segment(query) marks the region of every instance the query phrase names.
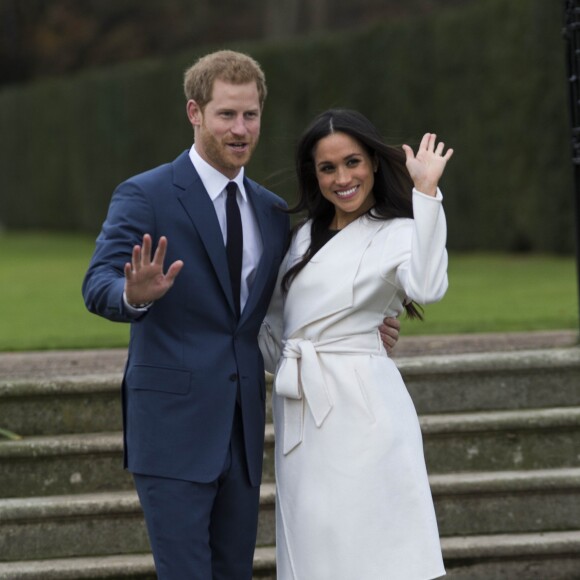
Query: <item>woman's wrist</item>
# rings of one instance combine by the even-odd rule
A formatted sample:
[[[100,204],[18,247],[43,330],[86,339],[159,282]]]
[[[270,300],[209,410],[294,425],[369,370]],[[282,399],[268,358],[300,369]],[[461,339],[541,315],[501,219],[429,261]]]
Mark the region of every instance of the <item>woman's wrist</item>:
[[[424,194],[432,197],[436,197],[437,191],[437,184],[430,183],[424,182],[416,183],[415,182],[414,186],[416,190]]]

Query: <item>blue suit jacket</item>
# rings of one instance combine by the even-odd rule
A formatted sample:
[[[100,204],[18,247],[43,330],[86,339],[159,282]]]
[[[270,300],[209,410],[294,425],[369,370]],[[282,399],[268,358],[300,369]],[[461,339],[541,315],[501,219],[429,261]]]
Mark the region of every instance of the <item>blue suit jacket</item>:
[[[257,343],[257,335],[275,284],[278,268],[285,250],[289,227],[288,217],[281,209],[284,201],[248,178],[245,187],[256,216],[263,244],[263,254],[241,318],[236,321],[223,238],[214,207],[186,151],[173,162],[136,176],[121,184],[115,191],[83,285],[83,294],[88,310],[112,320],[131,323],[130,345],[123,383],[123,408],[126,468],[137,473],[204,482],[215,480],[223,466],[228,448],[239,377],[240,394],[249,474],[253,485],[259,485],[261,476],[265,419],[265,386],[263,361]],[[124,286],[123,265],[130,261],[133,245],[142,243],[143,233],[151,233],[154,242],[163,234],[169,239],[166,266],[178,259],[184,260],[184,266],[170,291],[139,319],[131,318],[124,305],[122,297]]]

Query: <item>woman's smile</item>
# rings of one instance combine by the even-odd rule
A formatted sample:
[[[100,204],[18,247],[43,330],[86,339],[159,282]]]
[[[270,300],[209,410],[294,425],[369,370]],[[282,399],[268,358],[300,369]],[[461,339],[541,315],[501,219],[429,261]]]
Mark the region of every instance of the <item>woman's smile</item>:
[[[355,195],[359,188],[359,186],[358,185],[346,190],[338,190],[335,192],[340,198],[345,199],[352,197]]]

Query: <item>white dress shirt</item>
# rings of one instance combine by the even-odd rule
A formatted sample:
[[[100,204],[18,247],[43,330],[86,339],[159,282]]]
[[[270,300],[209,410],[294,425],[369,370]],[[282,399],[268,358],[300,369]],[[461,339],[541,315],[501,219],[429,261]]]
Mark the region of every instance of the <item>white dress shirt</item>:
[[[227,240],[226,203],[227,193],[225,189],[229,182],[234,181],[238,187],[238,192],[236,197],[240,210],[243,232],[242,276],[240,294],[240,306],[242,311],[247,301],[251,286],[254,280],[263,249],[263,245],[256,218],[245,189],[243,181],[244,175],[243,167],[235,178],[231,180],[207,163],[197,152],[194,145],[190,148],[189,156],[214,206],[224,241],[224,248]],[[136,316],[146,311],[152,304],[137,308],[128,304],[125,293],[123,293],[123,299],[128,311]],[[171,243],[170,234],[162,234],[167,235],[169,244]]]
[[[240,296],[240,304],[242,312],[247,301],[250,289],[254,280],[263,249],[263,244],[255,215],[244,187],[244,167],[233,180],[229,179],[206,162],[197,152],[194,145],[189,152],[190,158],[210,198],[213,202],[224,240],[224,248],[227,240],[226,203],[227,193],[225,189],[230,181],[234,181],[238,187],[237,200],[240,210],[243,232],[243,245],[242,274]]]

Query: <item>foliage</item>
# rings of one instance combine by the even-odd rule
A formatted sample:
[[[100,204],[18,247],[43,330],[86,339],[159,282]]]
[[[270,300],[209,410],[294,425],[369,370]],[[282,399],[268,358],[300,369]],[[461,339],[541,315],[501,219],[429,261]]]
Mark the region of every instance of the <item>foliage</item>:
[[[364,31],[257,44],[236,44],[229,47],[248,51],[263,64],[271,88],[263,119],[262,141],[249,168],[250,175],[292,201],[295,189],[292,163],[294,143],[313,115],[332,105],[359,109],[375,122],[392,143],[417,144],[425,131],[434,131],[457,151],[442,183],[449,225],[449,247],[458,250],[573,252],[572,178],[565,95],[564,44],[560,34],[561,6],[545,0],[488,0],[423,16],[382,23]],[[216,47],[205,47],[169,59],[145,61],[89,73],[64,81],[50,80],[30,88],[14,88],[0,92],[0,133],[11,137],[0,140],[0,216],[8,228],[44,228],[96,232],[102,222],[114,186],[129,175],[170,160],[192,143],[191,128],[186,121],[181,84],[182,71],[198,56]]]
[[[5,438],[14,441],[22,439],[22,436],[11,431],[6,429],[0,428],[0,439]]]
[[[371,0],[343,0],[335,4],[324,0],[245,0],[242,11],[236,0],[125,0],[108,1],[86,0],[79,2],[68,0],[0,0],[0,84],[27,81],[43,77],[69,73],[78,70],[150,57],[168,56],[188,47],[227,42],[237,39],[253,39],[312,34],[315,30],[336,30],[357,27],[380,20],[391,20],[405,14],[427,13],[446,5],[463,3],[469,0]]]

